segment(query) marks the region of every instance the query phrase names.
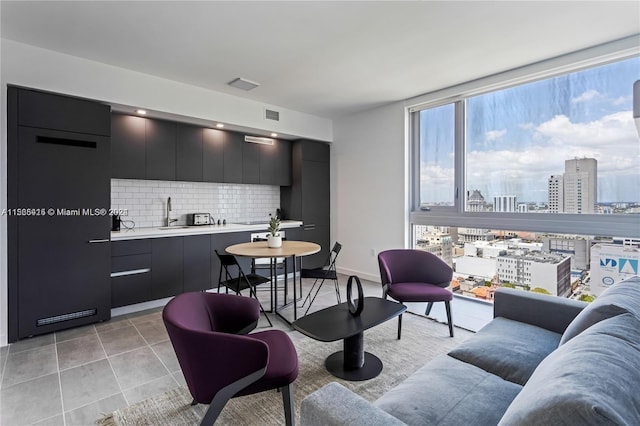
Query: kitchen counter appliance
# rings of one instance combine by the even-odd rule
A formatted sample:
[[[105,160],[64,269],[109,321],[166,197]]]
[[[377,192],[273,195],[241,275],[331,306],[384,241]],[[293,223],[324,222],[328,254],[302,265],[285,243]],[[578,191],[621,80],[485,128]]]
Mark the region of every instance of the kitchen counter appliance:
[[[213,219],[209,213],[192,213],[187,215],[187,225],[192,226],[213,225],[214,223]]]

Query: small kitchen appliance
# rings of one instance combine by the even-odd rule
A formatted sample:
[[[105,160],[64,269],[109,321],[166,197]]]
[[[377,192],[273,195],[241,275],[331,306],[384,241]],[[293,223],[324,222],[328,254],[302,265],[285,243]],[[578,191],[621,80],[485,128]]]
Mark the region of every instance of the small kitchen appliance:
[[[213,219],[209,213],[192,213],[187,215],[187,225],[191,226],[212,225],[213,223]]]

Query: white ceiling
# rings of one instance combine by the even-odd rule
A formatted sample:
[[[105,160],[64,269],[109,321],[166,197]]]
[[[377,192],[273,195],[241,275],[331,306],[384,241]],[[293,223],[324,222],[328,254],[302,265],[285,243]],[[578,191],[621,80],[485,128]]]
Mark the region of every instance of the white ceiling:
[[[294,110],[332,118],[418,95],[584,48],[640,33],[640,1],[586,1],[411,1],[308,2],[130,1],[7,1],[1,0],[1,37]],[[247,93],[225,85],[238,76],[261,83],[259,87]]]

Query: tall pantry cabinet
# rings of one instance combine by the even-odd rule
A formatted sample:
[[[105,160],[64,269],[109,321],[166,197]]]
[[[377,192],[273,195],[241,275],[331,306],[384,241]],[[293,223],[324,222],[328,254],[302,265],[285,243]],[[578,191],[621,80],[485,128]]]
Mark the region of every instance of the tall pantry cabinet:
[[[8,232],[8,270],[9,342],[22,338],[109,319],[110,315],[110,203],[110,106],[96,102],[10,86],[8,90],[7,154]]]

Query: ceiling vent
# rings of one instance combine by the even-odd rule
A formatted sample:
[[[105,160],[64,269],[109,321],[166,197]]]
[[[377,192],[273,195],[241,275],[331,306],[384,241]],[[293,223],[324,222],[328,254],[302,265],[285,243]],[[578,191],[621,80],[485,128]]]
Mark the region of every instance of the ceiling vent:
[[[227,84],[235,88],[247,91],[254,89],[259,86],[259,83],[254,82],[243,78],[236,78]]]
[[[276,121],[279,121],[279,112],[274,110],[266,109],[265,110],[265,119]]]
[[[274,144],[274,140],[270,138],[263,137],[249,136],[245,136],[244,141],[245,139],[245,142],[255,143],[268,145],[272,145]]]

